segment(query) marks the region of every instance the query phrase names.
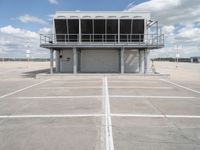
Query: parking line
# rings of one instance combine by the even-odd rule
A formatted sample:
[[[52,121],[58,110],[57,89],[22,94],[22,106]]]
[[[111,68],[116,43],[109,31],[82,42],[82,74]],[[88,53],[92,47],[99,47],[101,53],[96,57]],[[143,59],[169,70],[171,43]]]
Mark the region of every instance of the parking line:
[[[104,114],[50,114],[48,115],[0,115],[0,119],[13,118],[65,118],[70,117],[68,118],[73,117],[101,117],[106,115]]]
[[[76,98],[100,98],[103,96],[99,95],[100,96],[96,95],[93,95],[89,96],[47,96],[33,97],[17,97],[17,99],[61,99]]]
[[[156,115],[152,114],[111,114],[112,117],[137,117],[152,118],[189,118],[193,119],[197,118],[195,119],[200,119],[200,116],[198,115],[164,115],[160,114],[162,115],[158,115],[154,114]]]
[[[162,99],[160,98],[165,99],[194,99],[198,97],[190,97],[176,96],[159,96],[145,95],[146,96],[138,95],[129,95],[131,96],[127,95],[110,95],[110,97],[112,97],[116,98],[114,97],[119,98],[151,98]]]
[[[124,89],[173,89],[173,87],[152,87],[146,86],[148,87],[144,86],[112,86],[108,87],[111,89],[115,88]]]
[[[181,85],[167,80],[165,79],[159,79],[162,81],[172,84],[176,86],[187,90],[190,91],[200,94],[200,91],[195,90]]]
[[[0,119],[7,119],[24,118],[64,118],[81,117],[103,117],[108,115],[105,114],[49,114],[45,115],[0,115]],[[150,118],[181,118],[196,119],[200,119],[200,116],[198,115],[165,115],[143,114],[111,114],[108,116],[114,117],[127,117]],[[110,133],[111,130],[107,130],[107,136],[109,136],[111,138],[112,132]],[[108,150],[110,150],[112,147],[112,145],[110,145],[112,143],[111,140],[112,139],[107,139],[110,141],[109,145]],[[107,127],[109,127],[108,125]],[[112,150],[114,150],[113,148]]]
[[[107,78],[108,77],[104,76],[104,92],[105,90],[104,95],[105,102],[106,120],[106,150],[114,150],[113,138],[112,129],[112,123],[111,118],[110,105],[109,98],[108,83]]]
[[[20,92],[31,88],[44,83],[49,81],[53,79],[51,78],[52,79],[48,79],[40,82],[27,87],[14,91],[1,96],[0,95],[0,99],[4,98],[9,96]]]
[[[81,86],[77,87],[66,86],[63,86],[59,87],[43,87],[39,89],[45,89],[43,90],[48,89],[100,89],[103,87],[98,86],[100,87],[86,87],[88,86],[80,87]]]

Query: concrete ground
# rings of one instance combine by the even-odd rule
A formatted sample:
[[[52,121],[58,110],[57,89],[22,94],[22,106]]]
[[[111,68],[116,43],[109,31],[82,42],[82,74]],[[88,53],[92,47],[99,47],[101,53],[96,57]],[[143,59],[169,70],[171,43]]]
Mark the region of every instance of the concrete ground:
[[[0,150],[61,150],[65,149],[76,150],[134,150],[200,150],[200,76],[199,64],[183,64],[177,69],[175,63],[161,62],[155,62],[156,70],[165,73],[171,73],[171,79],[161,79],[157,77],[131,76],[116,76],[99,75],[70,77],[42,79],[35,79],[34,75],[39,72],[43,72],[47,71],[49,63],[31,63],[28,69],[24,62],[0,63]]]

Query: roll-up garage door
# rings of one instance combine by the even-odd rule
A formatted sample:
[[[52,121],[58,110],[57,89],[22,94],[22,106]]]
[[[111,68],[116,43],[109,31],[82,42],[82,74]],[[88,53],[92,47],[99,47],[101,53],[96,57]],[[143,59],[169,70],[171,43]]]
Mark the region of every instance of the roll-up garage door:
[[[119,72],[119,50],[97,50],[91,49],[93,50],[81,50],[80,65],[80,72],[91,73],[89,72],[98,73],[115,73]]]
[[[135,73],[139,72],[139,51],[137,50],[125,50],[124,55],[125,59],[124,57],[125,64],[124,62],[125,68],[125,73]]]

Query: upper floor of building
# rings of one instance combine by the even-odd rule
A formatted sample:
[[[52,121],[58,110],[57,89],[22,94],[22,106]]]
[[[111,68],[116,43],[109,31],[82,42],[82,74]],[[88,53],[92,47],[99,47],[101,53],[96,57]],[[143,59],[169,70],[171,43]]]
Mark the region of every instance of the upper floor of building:
[[[154,49],[155,48],[160,48],[164,46],[164,36],[162,33],[157,21],[151,20],[150,13],[148,12],[116,12],[108,11],[110,12],[94,11],[87,12],[77,11],[59,11],[54,15],[53,20],[53,33],[49,35],[41,35],[40,40],[41,47],[51,48],[62,47],[117,47],[144,48]]]

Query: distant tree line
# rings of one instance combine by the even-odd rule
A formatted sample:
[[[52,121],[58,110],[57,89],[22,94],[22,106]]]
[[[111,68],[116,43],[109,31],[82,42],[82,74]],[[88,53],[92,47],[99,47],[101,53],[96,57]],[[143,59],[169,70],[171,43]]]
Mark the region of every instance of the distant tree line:
[[[25,58],[0,58],[0,61],[26,61],[29,59]],[[40,62],[50,61],[50,59],[48,58],[30,58],[29,61]]]
[[[151,60],[154,61],[164,61],[175,62],[178,60],[175,58],[170,58],[172,57],[168,58],[155,58]],[[178,61],[181,62],[191,62],[191,59],[189,58],[179,58]]]

